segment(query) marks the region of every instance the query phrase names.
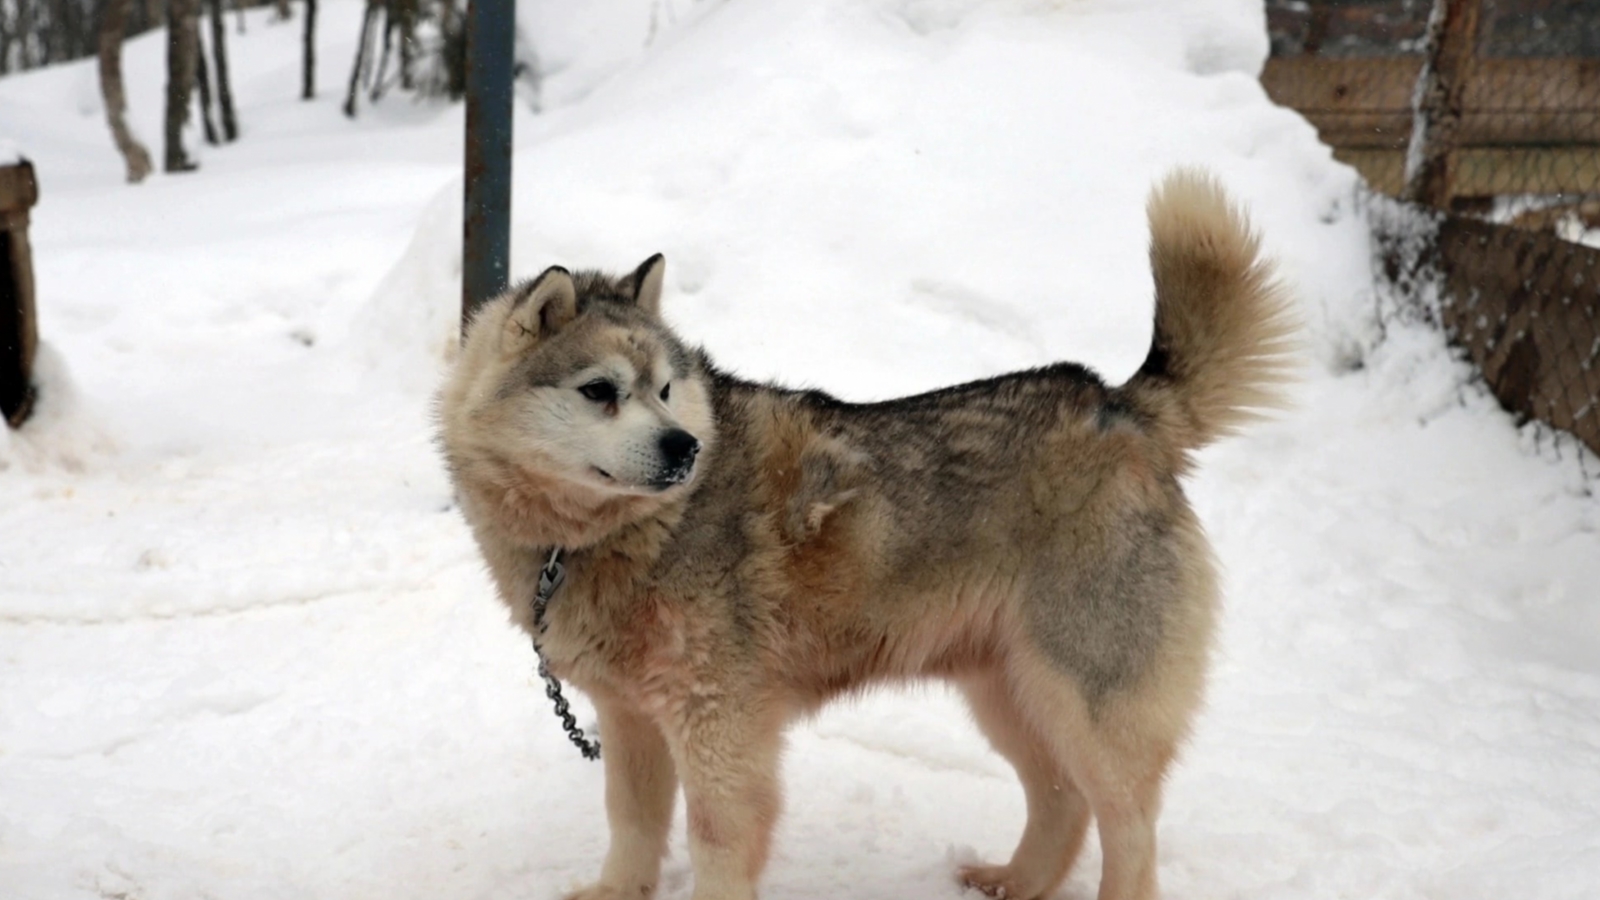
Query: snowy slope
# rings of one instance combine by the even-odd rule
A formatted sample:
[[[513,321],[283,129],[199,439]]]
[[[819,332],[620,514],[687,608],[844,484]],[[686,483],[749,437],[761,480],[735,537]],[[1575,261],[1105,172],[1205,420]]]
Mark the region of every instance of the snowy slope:
[[[1259,5],[1243,0],[620,0],[605,5],[523,1],[523,52],[541,63],[540,114],[519,111],[513,269],[527,275],[550,263],[623,267],[664,250],[669,318],[728,366],[865,400],[1065,357],[1121,379],[1143,358],[1150,310],[1141,203],[1151,182],[1174,163],[1209,165],[1248,206],[1296,290],[1309,329],[1299,409],[1210,452],[1191,489],[1229,573],[1229,597],[1211,704],[1171,785],[1160,832],[1168,897],[1592,898],[1600,866],[1600,508],[1570,445],[1538,447],[1476,390],[1431,334],[1394,324],[1380,344],[1352,180],[1296,115],[1270,106],[1253,78],[1266,48]],[[271,25],[257,12],[230,47],[245,139],[225,149],[199,148],[201,172],[123,186],[89,62],[0,80],[0,137],[26,148],[42,182],[33,228],[45,353],[39,418],[20,434],[0,434],[0,896],[24,898],[553,897],[593,876],[605,843],[599,772],[566,745],[533,680],[532,655],[493,600],[430,443],[427,406],[458,316],[460,110],[389,98],[351,124],[337,110],[361,6],[334,0],[321,10],[321,98],[297,101],[298,25]],[[790,797],[765,897],[956,897],[955,862],[1008,853],[1022,823],[1021,792],[949,695],[934,686],[841,705],[796,731],[786,765]],[[125,61],[134,126],[156,151],[163,44],[158,33],[129,43]],[[1060,896],[1093,896],[1099,852],[1092,846]],[[692,884],[679,838],[662,896],[685,900]]]

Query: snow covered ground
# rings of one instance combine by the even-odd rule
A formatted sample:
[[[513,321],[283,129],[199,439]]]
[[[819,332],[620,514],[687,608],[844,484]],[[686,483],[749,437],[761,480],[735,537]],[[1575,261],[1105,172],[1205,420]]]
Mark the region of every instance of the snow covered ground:
[[[1212,700],[1170,789],[1161,828],[1164,891],[1170,898],[1585,898],[1600,895],[1600,507],[1575,453],[1520,435],[1430,333],[1374,319],[1364,227],[1352,210],[1353,179],[1295,114],[1270,106],[1254,78],[1266,49],[1260,6],[1247,0],[621,0],[606,5],[523,1],[524,45],[546,74],[519,114],[513,270],[530,275],[548,263],[629,267],[657,249],[667,254],[669,318],[729,367],[867,400],[1067,357],[1124,378],[1144,355],[1150,310],[1141,203],[1150,184],[1175,163],[1211,166],[1248,206],[1297,291],[1309,330],[1299,409],[1209,452],[1191,490],[1230,576]],[[34,159],[42,187],[32,226],[45,342],[39,414],[22,433],[0,435],[0,898],[551,898],[593,876],[605,843],[600,772],[567,745],[535,683],[532,653],[493,599],[430,443],[428,405],[458,315],[460,110],[390,97],[351,123],[337,112],[361,6],[324,3],[319,100],[297,101],[298,31],[255,14],[230,48],[245,137],[232,147],[198,149],[201,171],[124,186],[89,61],[0,80],[0,133]],[[796,732],[786,761],[790,800],[765,885],[767,898],[956,898],[955,863],[1009,853],[1023,819],[1021,791],[948,694],[931,686],[838,706]],[[134,127],[157,150],[162,36],[131,41],[125,60]],[[1093,845],[1059,896],[1092,897],[1100,859]],[[661,894],[684,900],[692,887],[680,836]]]

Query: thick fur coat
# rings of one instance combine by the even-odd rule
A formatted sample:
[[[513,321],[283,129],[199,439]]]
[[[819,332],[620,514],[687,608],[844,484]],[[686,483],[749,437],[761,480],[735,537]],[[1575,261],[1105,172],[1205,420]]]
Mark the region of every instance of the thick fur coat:
[[[461,356],[440,395],[441,442],[467,518],[513,620],[531,631],[529,606],[543,561],[561,547],[569,574],[538,640],[554,671],[594,698],[602,732],[611,845],[597,880],[573,900],[640,900],[654,893],[679,786],[686,799],[696,900],[752,899],[780,805],[779,760],[784,726],[839,694],[877,683],[933,676],[953,680],[971,699],[976,721],[1015,768],[1027,795],[1028,824],[1008,863],[964,868],[958,877],[992,896],[1031,900],[1062,882],[1093,818],[1105,849],[1100,900],[1151,898],[1157,893],[1155,830],[1163,778],[1199,706],[1219,596],[1211,552],[1179,482],[1198,450],[1277,401],[1291,335],[1284,299],[1248,225],[1209,176],[1179,171],[1154,192],[1149,207],[1157,303],[1153,345],[1141,369],[1122,387],[1109,387],[1087,369],[1067,362],[883,403],[861,404],[736,379],[681,342],[659,319],[663,262],[655,256],[624,278],[555,268],[484,306],[470,322]]]

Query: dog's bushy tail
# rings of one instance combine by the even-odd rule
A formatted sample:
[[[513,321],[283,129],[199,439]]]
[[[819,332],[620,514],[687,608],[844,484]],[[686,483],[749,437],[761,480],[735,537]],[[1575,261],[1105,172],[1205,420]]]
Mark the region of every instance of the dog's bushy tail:
[[[1151,229],[1150,255],[1156,294],[1154,334],[1151,349],[1140,369],[1122,388],[1130,402],[1153,418],[1153,429],[1168,447],[1180,452],[1180,468],[1187,468],[1188,453],[1231,433],[1266,410],[1285,405],[1283,389],[1290,377],[1295,328],[1284,287],[1277,281],[1271,263],[1260,258],[1258,237],[1212,175],[1184,168],[1169,175],[1150,197],[1147,210]]]

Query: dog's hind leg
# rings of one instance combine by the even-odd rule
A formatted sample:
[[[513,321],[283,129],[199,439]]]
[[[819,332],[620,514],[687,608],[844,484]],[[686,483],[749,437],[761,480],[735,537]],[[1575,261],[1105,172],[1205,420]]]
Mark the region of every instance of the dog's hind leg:
[[[772,833],[781,803],[779,768],[783,720],[750,698],[724,697],[688,715],[680,725],[667,732],[685,791],[691,859],[695,882],[692,900],[753,900],[757,881],[766,862]]]
[[[1027,821],[1019,843],[1008,865],[965,866],[958,874],[962,883],[991,896],[1019,900],[1033,900],[1046,894],[1063,879],[1080,851],[1090,818],[1090,807],[1049,745],[1024,716],[1003,676],[994,672],[961,683],[976,721],[995,749],[1012,763],[1021,781],[1027,804]]]
[[[666,741],[654,722],[615,699],[600,694],[593,697],[604,742],[605,800],[611,840],[599,883],[567,896],[564,900],[645,900],[654,894],[667,845],[678,782]]]
[[[1156,826],[1165,774],[1185,731],[1192,703],[1157,683],[1134,686],[1121,696],[1109,698],[1092,711],[1075,682],[1043,658],[1024,652],[1012,660],[1013,682],[1024,702],[1026,721],[1043,727],[1053,755],[1060,760],[1092,810],[1099,833],[1103,859],[1098,900],[1155,900],[1158,891]]]
[[[1098,900],[1155,900],[1158,893],[1156,824],[1159,813],[1165,768],[1173,753],[1173,747],[1131,748],[1118,746],[1118,741],[1107,741],[1079,756],[1074,767],[1093,807],[1104,858]],[[1117,759],[1119,753],[1129,754]]]

